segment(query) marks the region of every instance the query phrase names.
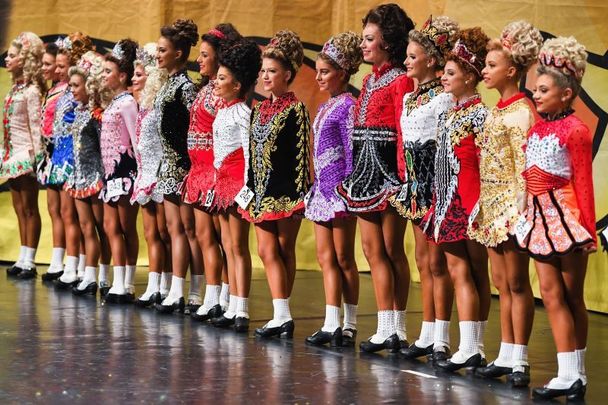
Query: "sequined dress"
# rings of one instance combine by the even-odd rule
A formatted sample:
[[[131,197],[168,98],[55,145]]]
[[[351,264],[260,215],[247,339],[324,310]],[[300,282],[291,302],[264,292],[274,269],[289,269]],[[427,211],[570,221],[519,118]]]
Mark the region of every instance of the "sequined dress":
[[[60,98],[66,90],[68,86],[66,82],[56,82],[53,86],[47,93],[43,102],[41,112],[41,136],[42,146],[44,156],[37,168],[37,177],[40,184],[45,185],[47,184],[50,168],[52,167],[51,158],[54,146],[53,141],[53,125],[57,104]]]
[[[68,88],[60,97],[57,103],[53,123],[53,139],[52,137],[53,148],[50,160],[51,165],[48,171],[47,184],[61,186],[67,181],[73,170],[74,161],[73,152],[73,143],[71,127],[73,123],[75,116],[74,110],[77,104]]]
[[[137,176],[135,180],[133,193],[131,197],[131,203],[144,205],[152,201],[160,204],[163,200],[163,195],[158,191],[156,186],[163,153],[157,125],[157,112],[154,108],[146,109],[141,108],[138,113],[136,127],[136,143],[134,147],[137,165]]]

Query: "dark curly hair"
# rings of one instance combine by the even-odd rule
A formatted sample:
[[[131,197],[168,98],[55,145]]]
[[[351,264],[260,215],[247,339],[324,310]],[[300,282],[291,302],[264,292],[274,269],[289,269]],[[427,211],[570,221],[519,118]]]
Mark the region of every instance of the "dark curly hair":
[[[389,55],[389,59],[393,65],[401,66],[405,59],[409,32],[413,29],[415,25],[413,21],[399,5],[391,3],[389,4],[383,4],[369,11],[366,16],[362,19],[363,27],[370,23],[377,25],[380,29],[385,46],[385,50]]]
[[[45,43],[44,48],[44,53],[46,53],[55,57],[56,57],[59,51],[59,49],[58,45],[53,42],[48,42],[50,43]]]
[[[257,44],[252,40],[243,38],[230,46],[223,48],[219,55],[219,64],[229,70],[241,85],[239,97],[243,98],[255,84],[258,77],[262,62],[261,59],[261,51]]]
[[[192,19],[178,19],[171,25],[163,26],[160,31],[162,37],[163,37],[170,41],[176,50],[182,51],[182,55],[180,59],[181,62],[186,62],[190,54],[190,49],[198,43],[198,28]]]
[[[121,39],[117,44],[116,47],[120,49],[120,57],[112,52],[106,54],[104,59],[117,65],[120,73],[126,73],[126,85],[131,87],[132,83],[131,78],[133,77],[134,71],[134,63],[137,55],[138,43],[129,38],[125,39]]]
[[[219,59],[219,55],[223,48],[231,45],[237,41],[243,38],[233,24],[229,23],[220,23],[208,32],[201,35],[201,40],[209,44],[215,51],[217,60]],[[202,77],[201,79],[200,86],[206,85],[209,81],[209,77]],[[217,31],[225,37],[222,38],[212,31]]]
[[[472,28],[464,29],[459,32],[457,39],[458,41],[466,46],[466,49],[474,55],[474,60],[469,63],[466,62],[454,52],[450,52],[446,57],[446,61],[453,61],[458,64],[460,68],[466,72],[474,75],[476,82],[478,82],[482,79],[481,72],[485,65],[485,59],[488,53],[487,48],[490,38],[484,33],[480,27],[474,27]]]

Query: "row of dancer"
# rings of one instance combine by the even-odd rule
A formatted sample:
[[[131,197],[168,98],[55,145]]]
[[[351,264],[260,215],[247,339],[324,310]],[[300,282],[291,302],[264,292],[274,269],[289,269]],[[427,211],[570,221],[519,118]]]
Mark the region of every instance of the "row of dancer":
[[[355,340],[358,278],[353,255],[355,215],[360,226],[364,253],[371,268],[378,309],[377,333],[360,344],[361,350],[400,352],[408,358],[430,355],[437,366],[450,371],[475,366],[480,377],[506,376],[515,387],[529,384],[527,345],[532,326],[533,300],[528,277],[528,255],[534,258],[558,351],[559,376],[533,395],[581,397],[585,390],[586,313],[582,293],[587,256],[596,246],[591,175],[591,134],[581,121],[572,114],[571,103],[580,90],[587,53],[572,37],[543,41],[539,31],[521,20],[506,26],[500,38],[491,41],[479,28],[461,29],[448,17],[429,19],[419,31],[398,5],[382,5],[370,11],[363,20],[363,39],[352,33],[338,34],[325,44],[316,62],[318,85],[331,96],[319,109],[313,128],[314,183],[309,182],[308,116],[304,105],[289,90],[304,57],[299,37],[289,31],[279,31],[262,54],[229,24],[220,24],[203,36],[198,60],[206,83],[198,93],[183,70],[190,49],[197,41],[196,25],[183,19],[162,30],[153,67],[166,70],[168,77],[153,96],[144,87],[141,108],[147,97],[153,104],[134,132],[114,128],[114,138],[103,134],[122,121],[111,116],[111,103],[101,115],[101,150],[104,178],[98,191],[105,202],[103,228],[112,242],[112,224],[123,240],[112,245],[114,280],[105,300],[125,301],[129,286],[120,265],[131,257],[125,242],[133,209],[126,196],[144,195],[155,203],[145,224],[148,244],[155,240],[162,246],[158,224],[167,223],[174,276],[167,296],[160,302],[158,271],[165,262],[150,249],[151,271],[147,290],[138,301],[166,312],[184,308],[183,287],[185,271],[200,244],[207,282],[204,302],[191,316],[244,332],[248,327],[247,299],[252,271],[247,241],[250,221],[255,225],[259,253],[268,276],[275,314],[255,335],[292,337],[294,326],[289,306],[295,273],[295,242],[302,214],[314,221],[319,261],[323,270],[327,305],[324,327],[306,339],[309,344],[353,345]],[[404,327],[410,268],[402,245],[407,219],[412,222],[416,241],[416,264],[422,279],[424,318],[419,340],[409,345]],[[122,40],[102,64],[102,89],[110,90],[115,101],[128,98],[129,40]],[[482,342],[489,311],[488,253],[492,267],[492,278],[501,295],[501,342],[498,358],[487,366]],[[363,59],[374,66],[357,100],[346,92],[346,84]],[[518,87],[521,77],[539,59],[534,98],[540,121]],[[451,356],[448,330],[454,294],[459,309],[460,349]],[[260,66],[262,85],[272,96],[249,110],[244,100],[257,79]],[[498,105],[489,111],[475,89],[481,80],[501,93]],[[222,259],[226,258],[231,299],[225,313],[219,304]],[[131,190],[145,174],[149,179],[142,195]],[[147,132],[158,135],[157,149],[145,142]],[[93,277],[75,287],[84,291],[95,282],[93,265]],[[154,160],[157,172],[144,169],[146,159]],[[344,295],[344,327],[340,327],[340,302]],[[82,75],[89,95],[90,70]],[[94,66],[83,57],[79,63],[84,69]],[[133,161],[126,158],[134,144]],[[91,118],[100,116],[90,107]]]

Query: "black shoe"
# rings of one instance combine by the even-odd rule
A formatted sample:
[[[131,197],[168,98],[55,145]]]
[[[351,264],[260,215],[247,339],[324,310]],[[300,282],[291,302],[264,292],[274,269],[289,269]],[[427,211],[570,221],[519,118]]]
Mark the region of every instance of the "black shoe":
[[[439,363],[437,362],[445,361],[449,358],[451,353],[449,349],[444,347],[443,350],[433,350],[433,352],[431,356],[431,361],[435,364]]]
[[[160,304],[162,301],[160,292],[156,292],[152,294],[151,294],[148,300],[143,300],[139,298],[135,301],[135,305],[139,307],[149,307],[158,304]]]
[[[306,337],[305,342],[310,345],[316,346],[320,346],[329,343],[331,347],[341,347],[343,344],[343,337],[342,330],[339,326],[334,332],[328,332],[321,330],[316,331],[313,335]]]
[[[15,277],[24,270],[23,269],[15,264],[15,265],[12,266],[7,268],[6,271],[7,276],[11,277]]]
[[[393,334],[382,342],[378,344],[371,342],[371,337],[366,341],[360,342],[360,350],[364,352],[370,353],[374,353],[385,349],[392,353],[397,353],[400,349],[400,341],[397,334]]]
[[[409,347],[409,343],[408,341],[404,339],[400,339],[399,342],[399,350],[404,349]]]
[[[345,347],[354,347],[356,342],[357,330],[355,329],[349,328],[345,328],[342,332],[342,346]]]
[[[72,294],[76,296],[80,296],[88,294],[95,296],[97,292],[98,288],[98,286],[96,282],[91,282],[83,289],[78,289],[78,286],[74,286],[72,289]]]
[[[566,389],[553,389],[545,387],[537,387],[532,390],[532,399],[551,399],[562,396],[566,396],[568,401],[572,401],[581,400],[584,398],[586,391],[586,385],[583,385],[582,381],[579,379],[574,382],[570,388]]]
[[[235,324],[235,320],[236,316],[232,318],[227,318],[224,313],[220,316],[215,318],[213,318],[209,321],[216,327],[223,328],[229,327]]]
[[[221,306],[217,304],[211,308],[206,314],[198,314],[197,310],[190,315],[192,319],[203,322],[206,321],[211,320],[211,319],[220,317],[224,313]]]
[[[16,276],[17,278],[22,280],[26,280],[35,278],[37,276],[37,272],[35,267],[32,268],[23,268],[20,273],[19,272]]]
[[[59,278],[63,275],[63,269],[62,271],[51,273],[47,272],[41,276],[42,281],[45,282],[53,281]]]
[[[290,320],[277,327],[270,327],[264,326],[255,330],[255,335],[260,337],[267,338],[275,336],[282,338],[290,339],[293,338],[293,334],[295,327],[293,320]]]
[[[437,367],[445,371],[453,372],[459,370],[463,368],[474,368],[479,367],[481,360],[481,354],[477,353],[467,359],[464,363],[455,363],[448,359],[444,361],[440,361],[436,363]]]
[[[180,297],[178,301],[173,303],[169,305],[164,305],[161,303],[155,305],[156,310],[162,313],[166,314],[170,314],[176,311],[180,313],[183,313],[185,308],[185,301],[184,297]]]
[[[133,293],[126,292],[125,294],[116,294],[108,292],[105,296],[103,300],[107,303],[116,304],[132,304],[135,298]]]
[[[480,367],[475,370],[475,375],[485,378],[499,378],[503,376],[511,374],[514,370],[510,367],[497,366],[493,361],[490,364],[484,367]]]
[[[239,333],[246,333],[249,329],[249,322],[250,322],[249,318],[243,317],[235,317],[234,330]]]
[[[104,282],[100,282],[99,287],[100,298],[105,299],[108,293],[111,288],[111,285],[106,281],[102,281]]]
[[[197,303],[196,303],[192,300],[189,299],[187,303],[186,304],[184,312],[185,315],[190,315],[194,314],[198,310],[201,305]]]
[[[431,355],[433,352],[433,344],[423,348],[417,346],[416,346],[415,342],[408,347],[404,348],[400,350],[401,355],[407,359],[413,359],[424,356]]]
[[[73,287],[78,285],[79,281],[76,279],[75,281],[68,283],[62,281],[62,280],[58,278],[55,282],[55,288],[59,290],[71,290]]]
[[[507,380],[511,385],[513,387],[527,387],[530,383],[530,366],[514,366],[512,370],[514,371],[511,374],[507,375]]]

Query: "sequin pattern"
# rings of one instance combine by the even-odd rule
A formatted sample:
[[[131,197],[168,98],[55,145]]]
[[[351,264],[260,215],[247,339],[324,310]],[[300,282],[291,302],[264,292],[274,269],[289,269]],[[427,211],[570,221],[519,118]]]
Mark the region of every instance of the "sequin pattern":
[[[143,205],[153,201],[160,204],[163,200],[163,195],[156,189],[157,179],[162,157],[162,146],[158,132],[157,121],[157,111],[153,108],[148,109],[140,109],[137,119],[135,152],[137,164],[137,177],[135,181],[133,193],[131,197],[131,204],[137,203]]]

